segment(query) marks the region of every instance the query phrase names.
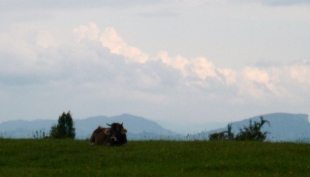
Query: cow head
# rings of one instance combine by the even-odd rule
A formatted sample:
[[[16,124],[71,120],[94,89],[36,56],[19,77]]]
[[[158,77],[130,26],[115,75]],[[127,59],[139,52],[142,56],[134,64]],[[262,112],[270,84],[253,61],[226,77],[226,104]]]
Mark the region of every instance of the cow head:
[[[122,124],[117,123],[114,123],[110,124],[106,124],[111,128],[106,129],[104,133],[105,133],[105,134],[110,136],[110,141],[112,144],[116,144],[120,145],[126,143],[127,142],[127,138],[125,143],[124,141],[124,135],[126,139],[126,135],[127,131],[123,126],[123,122]]]

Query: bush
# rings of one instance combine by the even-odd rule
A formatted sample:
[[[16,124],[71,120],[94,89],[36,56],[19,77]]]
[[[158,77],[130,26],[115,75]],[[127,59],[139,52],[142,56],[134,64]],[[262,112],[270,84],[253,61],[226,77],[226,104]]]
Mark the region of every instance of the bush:
[[[270,127],[270,125],[269,121],[263,119],[263,117],[260,117],[260,122],[256,122],[255,120],[253,125],[252,120],[250,120],[250,122],[249,127],[245,127],[242,129],[240,129],[240,131],[235,138],[237,140],[250,140],[259,141],[263,141],[266,139],[267,135],[270,132],[261,132],[261,129],[265,123],[268,123]]]
[[[260,122],[256,122],[255,120],[253,125],[252,120],[250,120],[250,122],[249,127],[245,127],[242,129],[240,129],[240,132],[234,138],[234,134],[232,132],[232,124],[228,124],[227,129],[227,131],[220,132],[211,134],[209,136],[209,140],[239,140],[244,141],[246,140],[263,141],[266,139],[267,135],[270,132],[261,132],[261,129],[265,123],[268,123],[270,127],[270,125],[269,121],[266,120],[261,117],[260,118]]]

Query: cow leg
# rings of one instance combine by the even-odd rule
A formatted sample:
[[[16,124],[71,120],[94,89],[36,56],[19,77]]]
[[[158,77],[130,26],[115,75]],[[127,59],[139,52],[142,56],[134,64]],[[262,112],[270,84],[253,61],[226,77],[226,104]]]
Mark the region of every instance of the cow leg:
[[[95,137],[92,135],[90,139],[89,145],[90,144],[92,147],[95,143]]]
[[[95,144],[98,145],[103,144],[103,139],[99,136],[97,136],[95,140]]]

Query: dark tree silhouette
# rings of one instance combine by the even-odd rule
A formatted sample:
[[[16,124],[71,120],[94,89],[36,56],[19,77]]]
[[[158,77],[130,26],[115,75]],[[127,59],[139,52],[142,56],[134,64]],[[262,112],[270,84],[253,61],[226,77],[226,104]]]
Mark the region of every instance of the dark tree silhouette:
[[[67,113],[63,112],[61,116],[60,116],[58,120],[58,124],[51,127],[50,133],[50,137],[53,138],[62,139],[66,138],[73,139],[75,138],[75,132],[74,123],[71,115],[69,110],[69,112]]]

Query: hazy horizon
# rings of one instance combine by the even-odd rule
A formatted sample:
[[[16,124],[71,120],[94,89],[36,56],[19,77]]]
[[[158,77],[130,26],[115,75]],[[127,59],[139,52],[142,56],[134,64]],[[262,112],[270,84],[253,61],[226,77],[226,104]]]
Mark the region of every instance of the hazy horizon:
[[[74,122],[87,119],[101,117],[111,118],[127,116],[132,116],[137,118],[141,118],[145,119],[149,121],[152,121],[164,128],[175,133],[186,134],[192,134],[199,133],[203,131],[208,131],[226,127],[229,124],[234,122],[238,122],[250,119],[261,117],[261,116],[268,120],[269,119],[265,117],[269,117],[275,115],[280,116],[278,115],[284,114],[284,118],[291,115],[295,116],[306,115],[308,118],[307,122],[310,122],[309,119],[309,115],[305,114],[297,114],[287,113],[281,112],[283,113],[274,113],[257,115],[233,121],[227,122],[216,122],[212,121],[210,122],[190,123],[170,122],[169,120],[163,121],[152,120],[146,117],[142,117],[137,115],[128,114],[126,113],[118,115],[112,116],[99,115],[95,116],[91,116],[80,119],[77,119],[73,117]],[[44,120],[57,122],[59,117],[51,119],[35,119],[27,120],[23,119],[0,122],[0,124],[3,123],[13,121],[19,122],[19,126],[20,124],[19,120],[20,121],[34,122],[39,121],[46,121]],[[104,124],[97,124],[103,126],[107,123],[113,123],[111,122],[100,122]],[[126,127],[126,123],[124,126]],[[93,127],[95,128],[97,125]],[[1,134],[1,129],[0,132]]]

